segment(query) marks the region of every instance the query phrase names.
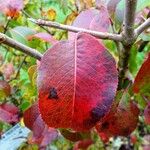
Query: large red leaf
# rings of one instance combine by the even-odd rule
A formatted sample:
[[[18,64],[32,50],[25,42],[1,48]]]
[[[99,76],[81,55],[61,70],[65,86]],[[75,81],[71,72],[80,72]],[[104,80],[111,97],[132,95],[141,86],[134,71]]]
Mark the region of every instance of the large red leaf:
[[[130,98],[130,96],[125,92],[122,97],[120,102],[118,103],[120,104],[115,103],[117,104],[114,103],[113,107],[112,107],[110,112],[104,117],[102,121],[99,122],[96,126],[97,131],[98,131],[101,138],[105,141],[106,141],[110,138],[108,137],[117,136],[127,136],[136,128],[138,121],[139,109],[135,103],[129,100]]]
[[[8,123],[13,124],[19,122],[19,110],[15,105],[8,103],[3,103],[5,104],[1,104],[0,107],[0,120]]]
[[[38,81],[39,103],[39,108],[43,119],[50,127],[61,128],[71,128],[75,130],[87,130],[93,127],[97,121],[99,121],[106,113],[109,109],[112,103],[116,91],[118,79],[115,61],[109,53],[101,43],[95,38],[90,35],[83,33],[78,33],[74,41],[62,41],[56,44],[50,49],[45,53],[41,61],[38,71]]]
[[[138,73],[135,79],[133,87],[133,91],[136,93],[144,93],[142,94],[150,93],[150,53],[148,57],[146,60],[143,64]]]
[[[32,130],[33,134],[28,141],[30,143],[35,143],[39,145],[39,146],[43,148],[45,147],[51,142],[58,137],[58,133],[56,129],[51,128],[47,127],[47,126],[43,121],[40,116],[37,103],[36,103],[33,105],[28,109],[24,112],[24,122],[27,127]]]
[[[4,13],[8,16],[12,17],[16,17],[17,16],[19,11],[23,8],[23,0],[4,0],[6,1],[0,0],[0,11]]]

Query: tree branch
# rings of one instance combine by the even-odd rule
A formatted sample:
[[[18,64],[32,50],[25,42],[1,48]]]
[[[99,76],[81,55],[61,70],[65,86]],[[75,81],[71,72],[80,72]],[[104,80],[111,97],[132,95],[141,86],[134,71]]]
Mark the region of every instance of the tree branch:
[[[137,4],[137,0],[125,0],[125,7],[124,22],[123,36],[124,40],[124,45],[129,45],[134,43],[136,38],[135,35],[134,28],[135,16],[136,6]]]
[[[31,16],[24,10],[22,10],[22,13],[29,18],[31,18]],[[47,29],[40,25],[39,26],[48,33],[51,34],[51,32]]]
[[[39,52],[34,49],[31,48],[27,46],[22,44],[22,43],[16,41],[6,35],[2,33],[0,33],[0,44],[2,44],[2,43],[14,48],[15,48],[24,53],[31,56],[32,57],[33,57],[39,60],[41,59],[43,55]]]
[[[124,26],[122,34],[123,38],[123,48],[121,52],[120,50],[119,57],[119,63],[118,61],[119,69],[119,85],[118,89],[122,89],[124,85],[124,81],[126,72],[128,70],[128,66],[130,51],[132,47],[132,45],[135,41],[137,37],[136,37],[134,29],[135,15],[136,8],[137,4],[137,0],[125,0],[125,7],[124,22]]]
[[[140,35],[143,31],[150,27],[150,18],[147,19],[147,20],[138,27],[137,28],[135,31],[136,36]]]
[[[92,35],[101,39],[105,39],[117,41],[122,41],[122,36],[118,34],[113,34],[105,32],[99,32],[86,29],[82,28],[80,28],[72,26],[61,24],[56,22],[41,20],[43,19],[34,20],[36,19],[29,18],[29,20],[36,24],[45,26],[52,27],[65,30],[75,32],[83,32],[88,33]]]

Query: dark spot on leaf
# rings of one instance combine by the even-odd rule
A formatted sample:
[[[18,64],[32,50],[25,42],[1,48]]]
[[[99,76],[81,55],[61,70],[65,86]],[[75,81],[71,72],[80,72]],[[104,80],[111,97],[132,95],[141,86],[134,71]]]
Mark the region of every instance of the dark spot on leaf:
[[[92,109],[91,112],[91,118],[88,119],[84,121],[85,126],[87,127],[91,127],[97,123],[102,117],[104,117],[106,110],[98,105],[98,106]]]
[[[105,121],[107,122],[102,123],[101,127],[103,131],[103,129],[108,129],[109,127],[109,122]]]
[[[122,112],[126,112],[125,108],[121,107],[120,110]]]
[[[94,123],[95,121],[95,123],[101,119],[105,114],[105,110],[101,107],[98,106],[94,108],[93,109],[91,112],[91,116]]]
[[[50,88],[49,94],[48,98],[51,99],[58,99],[57,90],[54,88]]]

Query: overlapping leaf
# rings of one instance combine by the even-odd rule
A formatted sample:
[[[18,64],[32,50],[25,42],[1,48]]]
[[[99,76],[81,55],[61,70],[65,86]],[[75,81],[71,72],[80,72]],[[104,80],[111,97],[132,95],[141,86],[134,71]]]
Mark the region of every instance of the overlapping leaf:
[[[37,38],[43,40],[45,42],[52,43],[50,44],[54,44],[58,41],[56,39],[49,34],[45,32],[40,32],[38,33],[37,33],[33,35],[28,36],[28,39],[31,40],[34,38]]]
[[[131,101],[130,100],[130,96],[127,94],[129,93],[124,92],[123,96],[122,96],[121,100],[117,106],[117,103],[114,103],[112,109],[111,107],[111,111],[105,116],[103,120],[99,122],[96,126],[97,131],[98,131],[100,136],[105,142],[108,141],[109,138],[113,136],[127,136],[136,128],[138,121],[139,109],[135,103]]]
[[[58,137],[58,133],[56,129],[51,128],[47,127],[41,118],[40,113],[39,115],[38,106],[36,102],[34,105],[25,111],[24,116],[24,120],[25,124],[28,128],[32,130],[33,133],[32,138],[31,136],[28,142],[30,143],[34,143],[37,144],[41,147],[45,147],[51,142]]]
[[[73,26],[82,28],[86,29],[90,29],[96,31],[104,32],[108,31],[110,25],[110,21],[109,16],[107,9],[103,6],[102,6],[98,9],[94,9],[92,8],[81,12],[74,21],[72,25]],[[69,32],[69,39],[74,38],[75,34],[76,33]]]
[[[15,105],[8,103],[3,103],[5,104],[1,104],[0,107],[0,121],[3,121],[7,123],[13,124],[19,122],[19,110]]]
[[[150,123],[150,104],[149,102],[144,111],[144,117],[145,123],[149,125]]]
[[[40,66],[38,70],[38,81],[39,103],[40,112],[44,121],[51,127],[60,128],[71,128],[75,130],[87,130],[91,128],[103,117],[109,109],[111,105],[114,98],[118,80],[117,75],[116,65],[114,60],[112,57],[102,44],[95,38],[90,35],[83,33],[78,33],[75,40],[66,41],[62,41],[56,44],[43,55]]]
[[[5,63],[0,69],[3,74],[3,75],[5,79],[6,80],[10,80],[12,76],[15,72],[15,69],[13,63]]]
[[[101,6],[105,6],[106,7],[108,11],[111,16],[115,13],[116,8],[118,4],[121,0],[96,0],[95,4],[96,2],[96,7],[100,8]]]

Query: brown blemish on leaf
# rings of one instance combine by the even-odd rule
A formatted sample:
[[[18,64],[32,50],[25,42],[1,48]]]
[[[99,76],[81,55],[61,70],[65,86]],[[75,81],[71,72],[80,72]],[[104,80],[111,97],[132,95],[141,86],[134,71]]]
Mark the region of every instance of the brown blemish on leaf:
[[[48,98],[51,99],[58,99],[57,90],[54,88],[50,88],[49,94]]]

